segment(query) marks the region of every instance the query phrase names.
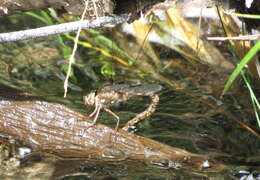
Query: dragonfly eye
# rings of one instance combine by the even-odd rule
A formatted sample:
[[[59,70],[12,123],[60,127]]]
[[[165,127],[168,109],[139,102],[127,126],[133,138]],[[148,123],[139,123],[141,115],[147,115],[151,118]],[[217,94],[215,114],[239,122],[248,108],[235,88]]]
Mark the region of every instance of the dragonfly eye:
[[[95,105],[95,99],[96,93],[94,92],[92,92],[86,96],[83,97],[84,104],[88,106],[92,106]]]

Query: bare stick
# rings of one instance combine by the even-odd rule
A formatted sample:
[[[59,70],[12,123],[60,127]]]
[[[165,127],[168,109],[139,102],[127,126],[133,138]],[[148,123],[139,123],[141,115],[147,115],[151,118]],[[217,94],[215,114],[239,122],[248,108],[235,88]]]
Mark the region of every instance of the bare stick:
[[[246,41],[251,40],[258,40],[260,39],[260,35],[258,34],[254,35],[248,35],[244,36],[232,37],[208,37],[207,40],[216,41],[221,41],[236,40]]]
[[[49,26],[33,29],[19,31],[6,33],[1,33],[0,36],[0,43],[11,42],[29,39],[31,39],[49,36],[68,32],[77,31],[81,25],[82,29],[89,29],[106,27],[110,25],[114,25],[122,23],[127,21],[128,20],[128,16],[127,14],[123,14],[119,16],[106,16],[98,18],[94,20],[89,20],[79,21],[67,23],[56,25]]]

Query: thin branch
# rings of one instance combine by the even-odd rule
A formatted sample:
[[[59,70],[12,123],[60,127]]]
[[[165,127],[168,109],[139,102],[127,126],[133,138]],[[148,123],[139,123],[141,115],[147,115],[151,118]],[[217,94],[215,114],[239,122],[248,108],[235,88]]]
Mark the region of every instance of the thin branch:
[[[248,35],[244,36],[232,37],[208,37],[207,40],[216,41],[221,41],[236,40],[240,40],[244,41],[253,40],[259,40],[260,38],[260,34],[255,34],[257,35]]]
[[[77,32],[76,37],[74,41],[74,45],[72,53],[70,56],[69,60],[69,64],[67,73],[64,83],[64,96],[65,98],[67,94],[68,82],[70,76],[72,63],[77,49],[77,44],[81,30],[82,30],[82,23],[84,20],[85,14],[86,14],[89,1],[89,0],[86,1],[84,0],[85,4],[85,7],[81,17],[80,22],[81,22]]]
[[[11,42],[29,39],[31,39],[49,36],[68,32],[77,31],[81,25],[82,29],[91,29],[98,28],[107,27],[125,22],[129,19],[127,14],[123,14],[119,16],[106,16],[98,18],[94,20],[89,20],[79,21],[67,23],[56,25],[49,26],[33,29],[19,31],[6,33],[1,33],[0,36],[0,43]]]

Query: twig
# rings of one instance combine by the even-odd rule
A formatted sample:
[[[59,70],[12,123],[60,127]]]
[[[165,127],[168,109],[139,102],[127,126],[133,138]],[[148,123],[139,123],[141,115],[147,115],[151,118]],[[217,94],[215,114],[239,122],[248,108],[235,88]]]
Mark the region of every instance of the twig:
[[[49,36],[68,32],[77,31],[81,25],[82,29],[87,29],[98,28],[107,27],[110,25],[114,25],[122,23],[127,21],[128,20],[128,16],[127,14],[123,14],[119,16],[106,16],[98,18],[94,20],[89,20],[79,21],[50,26],[33,29],[19,31],[6,33],[1,33],[0,36],[0,43],[10,42],[37,38]]]
[[[221,41],[236,40],[240,40],[244,41],[253,40],[259,40],[260,38],[260,34],[255,34],[257,35],[248,35],[244,36],[232,37],[207,37],[207,40],[216,41]]]
[[[85,7],[80,20],[81,23],[79,27],[77,32],[76,37],[74,40],[74,45],[72,53],[70,56],[69,60],[69,64],[67,73],[66,77],[64,81],[64,96],[65,98],[67,94],[68,82],[70,76],[72,63],[77,49],[77,45],[80,33],[82,29],[82,23],[84,20],[85,15],[88,7],[89,1],[90,0],[84,0],[85,4]]]

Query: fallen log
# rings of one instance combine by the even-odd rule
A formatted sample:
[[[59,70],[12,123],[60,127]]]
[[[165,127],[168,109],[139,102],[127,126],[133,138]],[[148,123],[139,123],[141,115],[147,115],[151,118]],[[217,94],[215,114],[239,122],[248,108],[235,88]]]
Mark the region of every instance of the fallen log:
[[[203,170],[212,171],[219,171],[224,168],[224,165],[216,161],[210,159],[206,156],[191,153],[184,150],[166,145],[147,138],[135,135],[122,130],[117,131],[101,124],[91,125],[92,122],[90,118],[72,110],[63,105],[55,103],[44,101],[40,99],[28,97],[4,97],[0,95],[0,133],[10,136],[15,139],[23,142],[29,145],[35,150],[43,151],[57,155],[64,158],[80,158],[88,160],[113,160],[111,161],[136,160],[143,161],[152,165],[161,166],[165,168],[173,168],[192,167]]]

